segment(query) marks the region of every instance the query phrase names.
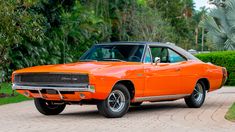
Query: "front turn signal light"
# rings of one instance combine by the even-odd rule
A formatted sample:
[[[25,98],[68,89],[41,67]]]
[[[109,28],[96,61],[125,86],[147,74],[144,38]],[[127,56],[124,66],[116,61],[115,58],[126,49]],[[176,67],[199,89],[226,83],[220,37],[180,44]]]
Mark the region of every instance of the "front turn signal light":
[[[90,85],[89,87],[90,91],[95,92],[95,86],[94,85]]]

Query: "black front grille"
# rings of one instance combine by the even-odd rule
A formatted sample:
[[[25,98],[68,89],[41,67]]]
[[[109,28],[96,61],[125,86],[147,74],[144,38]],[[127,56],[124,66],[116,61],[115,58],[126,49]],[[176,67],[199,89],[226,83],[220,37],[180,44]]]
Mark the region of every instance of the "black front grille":
[[[67,85],[80,84],[88,84],[89,82],[89,78],[87,74],[75,74],[57,73],[26,73],[22,74],[16,74],[14,78],[14,83],[17,84],[37,84],[54,85],[69,84]]]

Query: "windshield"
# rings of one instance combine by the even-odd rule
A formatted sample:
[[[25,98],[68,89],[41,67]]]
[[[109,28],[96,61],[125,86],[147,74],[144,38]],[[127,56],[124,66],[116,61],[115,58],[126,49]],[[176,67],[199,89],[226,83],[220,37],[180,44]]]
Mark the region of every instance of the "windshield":
[[[80,61],[120,61],[137,62],[141,62],[141,60],[144,50],[144,45],[95,45],[86,53],[80,58]]]

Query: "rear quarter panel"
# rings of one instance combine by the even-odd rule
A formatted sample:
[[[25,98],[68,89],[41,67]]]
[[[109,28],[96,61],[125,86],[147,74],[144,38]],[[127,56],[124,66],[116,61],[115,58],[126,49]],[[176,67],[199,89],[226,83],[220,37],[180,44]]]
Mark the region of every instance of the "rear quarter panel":
[[[188,61],[187,63],[182,65],[182,69],[181,73],[182,79],[182,85],[185,90],[186,93],[192,93],[196,84],[199,79],[206,78],[209,82],[210,86],[209,91],[212,91],[217,89],[220,88],[222,80],[222,71],[221,67],[213,65],[213,64],[206,63],[199,61]]]
[[[210,82],[210,87],[209,91],[213,91],[220,88],[222,84],[223,73],[222,72],[222,67],[213,65],[214,64],[209,64],[209,62],[206,66],[207,70],[207,76]]]

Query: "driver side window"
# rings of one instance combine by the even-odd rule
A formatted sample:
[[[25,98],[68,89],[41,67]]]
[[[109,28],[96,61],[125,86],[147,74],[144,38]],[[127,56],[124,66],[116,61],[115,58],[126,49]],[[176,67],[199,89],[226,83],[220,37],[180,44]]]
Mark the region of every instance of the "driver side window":
[[[162,64],[163,63],[168,63],[168,52],[167,48],[163,47],[158,47],[152,46],[154,47],[150,47],[151,52],[152,54],[152,58],[154,59],[152,59],[154,62],[155,57],[159,57]]]

